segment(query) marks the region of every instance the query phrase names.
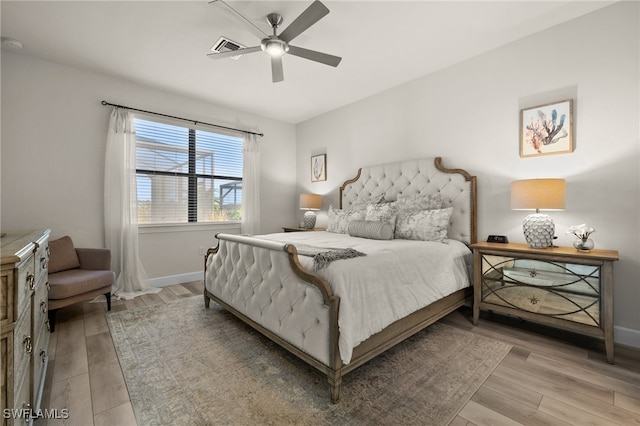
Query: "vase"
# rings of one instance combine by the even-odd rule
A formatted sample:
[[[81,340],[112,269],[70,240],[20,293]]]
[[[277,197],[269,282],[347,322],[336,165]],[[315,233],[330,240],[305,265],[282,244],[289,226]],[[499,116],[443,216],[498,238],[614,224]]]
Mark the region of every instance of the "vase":
[[[594,243],[592,239],[588,238],[584,239],[576,239],[573,244],[573,245],[577,250],[582,251],[588,251],[594,248]]]

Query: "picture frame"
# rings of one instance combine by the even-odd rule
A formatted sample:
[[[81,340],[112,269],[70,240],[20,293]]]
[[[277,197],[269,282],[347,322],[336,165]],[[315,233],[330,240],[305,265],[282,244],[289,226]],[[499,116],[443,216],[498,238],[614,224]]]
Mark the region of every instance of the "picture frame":
[[[311,182],[318,182],[327,180],[326,166],[326,154],[321,154],[319,155],[311,156]]]
[[[523,109],[520,112],[520,158],[569,153],[573,152],[573,99],[569,99]]]

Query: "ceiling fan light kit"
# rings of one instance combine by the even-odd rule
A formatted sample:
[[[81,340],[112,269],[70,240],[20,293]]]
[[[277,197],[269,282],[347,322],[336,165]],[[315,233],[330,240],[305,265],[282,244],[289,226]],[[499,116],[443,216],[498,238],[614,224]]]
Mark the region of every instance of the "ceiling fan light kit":
[[[272,38],[262,39],[261,45],[261,49],[265,52],[272,57],[282,57],[285,53],[289,51],[289,45],[285,42],[277,38],[273,39]]]
[[[282,16],[276,13],[267,14],[267,21],[272,28],[274,34],[261,40],[260,46],[241,48],[236,50],[218,53],[209,53],[208,56],[213,59],[219,59],[238,56],[262,50],[271,58],[272,72],[272,82],[284,81],[282,58],[287,53],[303,58],[335,67],[340,63],[341,58],[333,55],[289,45],[292,40],[317,22],[329,13],[329,9],[318,0],[316,0],[304,11],[278,36],[277,29],[283,21]],[[219,2],[228,7],[246,21],[253,25],[249,20],[241,15],[234,9],[227,5],[223,0]]]

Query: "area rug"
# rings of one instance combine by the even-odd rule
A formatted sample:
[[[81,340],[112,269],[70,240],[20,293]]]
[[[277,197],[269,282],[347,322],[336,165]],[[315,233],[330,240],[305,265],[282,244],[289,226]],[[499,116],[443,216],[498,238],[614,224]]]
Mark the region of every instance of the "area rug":
[[[253,330],[214,303],[206,310],[202,297],[193,297],[165,304],[107,314],[107,319],[137,420],[139,425],[364,425],[446,425],[451,421],[510,350],[510,345],[452,327],[436,323],[343,377],[341,400],[336,405],[330,402],[326,377]]]

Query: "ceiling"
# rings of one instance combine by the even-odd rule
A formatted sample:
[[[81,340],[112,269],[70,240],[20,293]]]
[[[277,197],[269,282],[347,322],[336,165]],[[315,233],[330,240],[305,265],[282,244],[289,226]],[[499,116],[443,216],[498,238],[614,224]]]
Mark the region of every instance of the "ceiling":
[[[261,51],[245,55],[238,60],[228,59],[211,60],[206,54],[221,35],[249,47],[260,45],[259,33],[220,2],[194,1],[1,1],[1,35],[19,40],[23,45],[20,53],[129,80],[172,92],[291,123],[297,123],[393,87],[613,3],[593,1],[364,1],[355,0],[323,1],[330,13],[294,40],[293,45],[341,56],[343,61],[335,68],[289,55],[283,58],[285,81],[272,84],[269,57]],[[265,18],[268,13],[277,12],[284,17],[281,31],[309,5],[312,1],[239,1],[225,1],[266,33],[271,32]]]

